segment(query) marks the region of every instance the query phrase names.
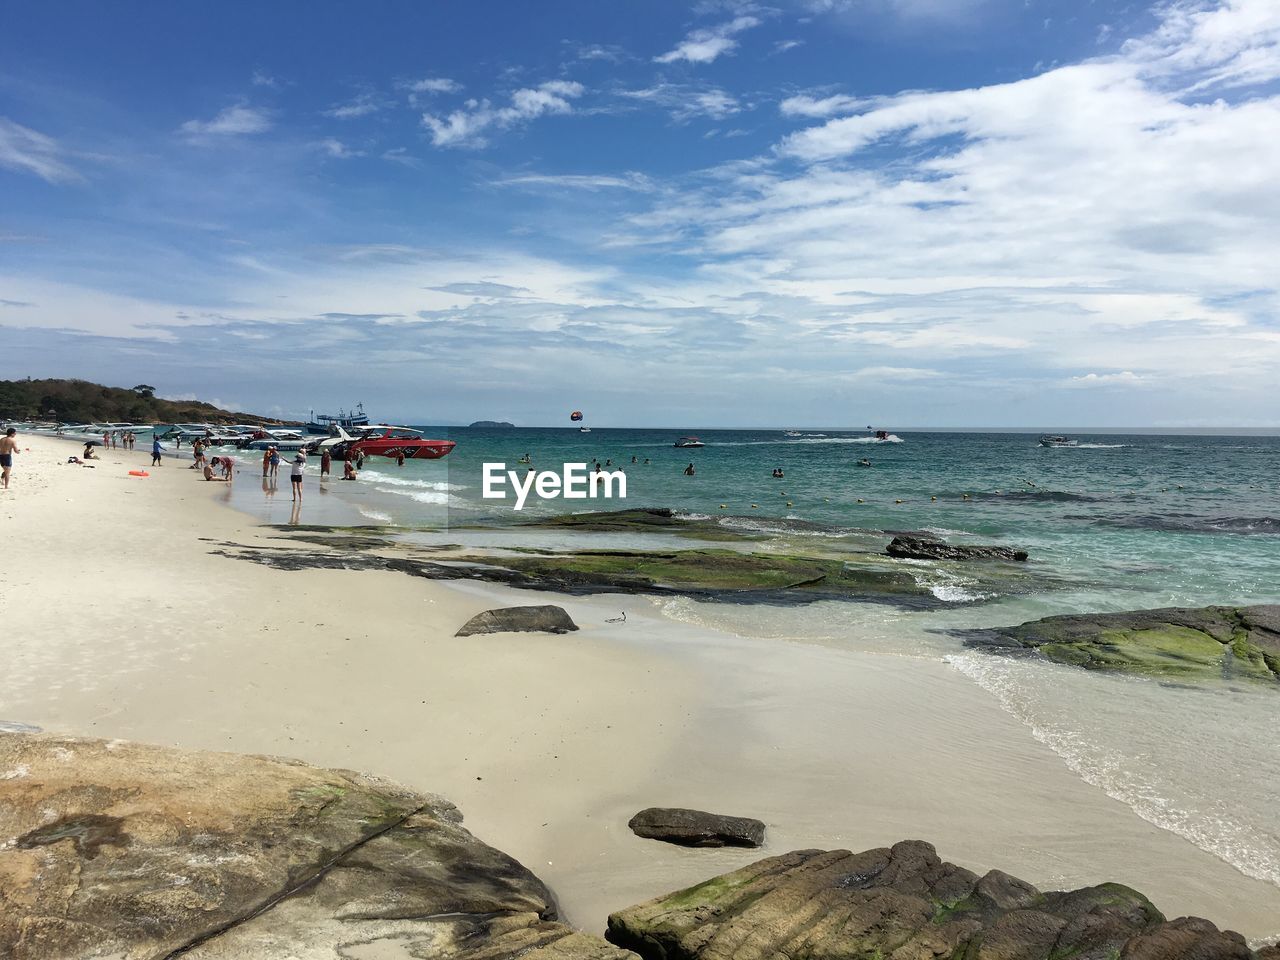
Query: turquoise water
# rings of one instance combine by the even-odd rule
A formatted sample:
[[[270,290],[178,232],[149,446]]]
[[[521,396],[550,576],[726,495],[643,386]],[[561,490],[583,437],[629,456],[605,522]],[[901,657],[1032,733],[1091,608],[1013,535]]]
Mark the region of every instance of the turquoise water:
[[[1280,467],[1280,438],[1245,436],[1079,436],[1079,448],[1043,448],[1028,434],[900,433],[901,443],[868,443],[861,433],[786,437],[779,431],[714,431],[701,434],[706,448],[675,450],[672,431],[531,429],[496,431],[436,429],[459,443],[443,461],[369,461],[359,483],[329,482],[323,505],[313,496],[302,519],[323,523],[326,516],[409,525],[505,524],[554,512],[664,505],[693,514],[722,517],[728,526],[778,533],[790,542],[850,536],[850,543],[866,548],[856,532],[928,531],[961,542],[1005,543],[1026,548],[1047,586],[1039,602],[1046,610],[1072,607],[1084,591],[1111,610],[1146,605],[1273,601],[1280,592],[1280,493],[1272,478]],[[481,500],[482,464],[504,461],[510,469],[525,470],[516,460],[528,452],[535,468],[559,470],[565,462],[612,462],[627,472],[627,500],[531,500],[516,513],[513,501]],[[786,472],[782,481],[770,477],[775,466]],[[870,468],[855,465],[863,457],[873,461]],[[681,472],[692,461],[696,476]],[[956,588],[955,600],[972,599]]]
[[[781,431],[703,431],[704,449],[674,449],[674,431],[532,429],[497,431],[434,429],[459,443],[448,459],[432,462],[368,461],[359,481],[317,483],[312,465],[303,507],[294,514],[288,491],[259,485],[256,465],[248,462],[230,494],[232,504],[270,522],[373,523],[441,527],[441,532],[405,534],[418,541],[551,547],[692,546],[673,537],[518,531],[510,524],[553,512],[657,506],[720,519],[727,527],[771,535],[757,550],[881,551],[893,531],[926,531],[956,542],[1003,543],[1030,551],[1025,578],[1007,587],[982,581],[966,565],[901,562],[938,601],[926,610],[834,601],[781,606],[619,598],[619,604],[652,604],[670,618],[739,636],[940,660],[985,691],[1078,775],[1148,820],[1234,865],[1242,874],[1280,886],[1280,837],[1274,823],[1274,794],[1280,779],[1280,692],[1246,684],[1190,689],[1139,678],[1100,675],[1032,660],[1011,660],[966,650],[948,629],[1016,623],[1055,613],[1186,605],[1280,602],[1280,438],[1251,436],[1079,435],[1076,448],[1041,448],[1033,434],[899,433],[899,443],[868,443],[864,434],[784,436]],[[513,502],[480,499],[483,463],[516,461],[527,452],[536,468],[559,470],[565,462],[614,461],[628,476],[627,500],[533,500],[517,514]],[[462,529],[478,522],[497,529]]]

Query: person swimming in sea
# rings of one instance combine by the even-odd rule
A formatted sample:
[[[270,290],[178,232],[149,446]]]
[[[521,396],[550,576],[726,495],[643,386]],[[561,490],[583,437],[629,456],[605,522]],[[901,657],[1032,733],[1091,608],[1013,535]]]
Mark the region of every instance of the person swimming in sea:
[[[696,472],[694,465],[691,461],[682,473],[686,476],[694,476]]]

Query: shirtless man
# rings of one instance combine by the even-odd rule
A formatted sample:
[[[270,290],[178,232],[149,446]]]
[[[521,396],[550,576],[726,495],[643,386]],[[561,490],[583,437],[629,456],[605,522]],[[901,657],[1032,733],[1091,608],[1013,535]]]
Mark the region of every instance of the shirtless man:
[[[3,488],[8,489],[13,456],[18,452],[18,442],[16,438],[17,432],[15,428],[10,427],[0,439],[0,470],[3,480]]]

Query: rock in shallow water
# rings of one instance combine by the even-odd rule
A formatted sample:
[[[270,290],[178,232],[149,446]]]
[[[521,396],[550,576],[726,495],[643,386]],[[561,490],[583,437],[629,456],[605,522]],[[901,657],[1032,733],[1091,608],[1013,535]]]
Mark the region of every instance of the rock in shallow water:
[[[624,952],[555,922],[555,902],[546,887],[517,861],[477,840],[461,826],[461,815],[449,801],[349,771],[320,769],[284,759],[182,751],[129,743],[40,735],[0,734],[0,957],[14,960],[151,960],[181,953],[192,960],[336,960],[389,954],[401,958],[558,957],[624,960]]]
[[[1144,896],[1126,887],[1111,883],[1064,893],[1046,893],[996,870],[981,878],[966,869],[941,861],[930,844],[906,840],[890,848],[862,852],[805,850],[767,859],[698,885],[611,915],[607,939],[650,960],[755,960],[804,957],[808,960],[845,960],[879,958],[898,960],[1176,960],[1243,960],[1254,957],[1241,936],[1194,917],[1168,922]]]
[[[967,645],[999,653],[1037,653],[1055,661],[1092,669],[1139,673],[1187,680],[1210,679],[1280,681],[1280,604],[1239,607],[1171,608],[1127,612],[1057,616],[995,630],[959,631]]]
[[[1028,552],[1000,546],[984,546],[954,545],[941,541],[905,536],[895,536],[886,548],[885,553],[896,558],[948,560],[997,560],[1023,562],[1028,559]]]
[[[627,825],[638,836],[686,846],[705,847],[737,846],[758,847],[764,842],[765,824],[757,819],[721,815],[683,808],[648,808],[636,814]]]
[[[482,612],[469,620],[455,635],[461,637],[502,632],[543,632],[559,634],[575,631],[579,629],[564,608],[554,605],[535,605],[494,609]]]

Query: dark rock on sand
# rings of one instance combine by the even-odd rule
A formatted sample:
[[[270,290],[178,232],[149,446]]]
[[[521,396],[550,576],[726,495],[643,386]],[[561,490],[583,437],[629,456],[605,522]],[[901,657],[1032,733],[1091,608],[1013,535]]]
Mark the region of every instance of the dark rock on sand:
[[[627,825],[638,836],[685,846],[704,847],[738,846],[757,847],[762,845],[765,833],[765,823],[756,819],[721,815],[683,808],[648,808],[636,814]]]
[[[323,960],[379,955],[454,960],[522,956],[536,960],[626,960],[622,951],[556,923],[556,907],[548,889],[520,863],[479,841],[461,826],[461,815],[449,801],[349,771],[320,769],[284,759],[189,752],[129,743],[40,735],[0,734],[0,956],[14,960],[86,960],[94,958],[225,960],[303,958]]]
[[[942,541],[906,536],[895,536],[886,548],[885,553],[896,558],[943,560],[998,560],[1022,562],[1028,560],[1028,552],[1000,546],[983,546],[953,545]]]
[[[750,960],[790,957],[823,960],[870,958],[981,960],[1176,960],[1243,960],[1255,957],[1239,934],[1219,930],[1208,921],[1188,918],[1168,922],[1141,893],[1114,883],[1063,893],[1042,893],[1029,884],[995,870],[983,877],[939,859],[929,843],[906,840],[890,848],[862,852],[802,850],[771,858],[610,916],[607,939],[650,960]]]
[[[504,632],[542,632],[560,634],[578,630],[578,627],[563,608],[555,605],[536,605],[493,609],[482,612],[469,620],[455,635],[459,637]]]
[[[1093,669],[1130,672],[1188,680],[1216,678],[1280,682],[1280,604],[1241,607],[1167,608],[1132,612],[1055,616],[1012,627],[977,631],[958,631],[969,646],[1000,653],[1042,655],[1057,662]]]

